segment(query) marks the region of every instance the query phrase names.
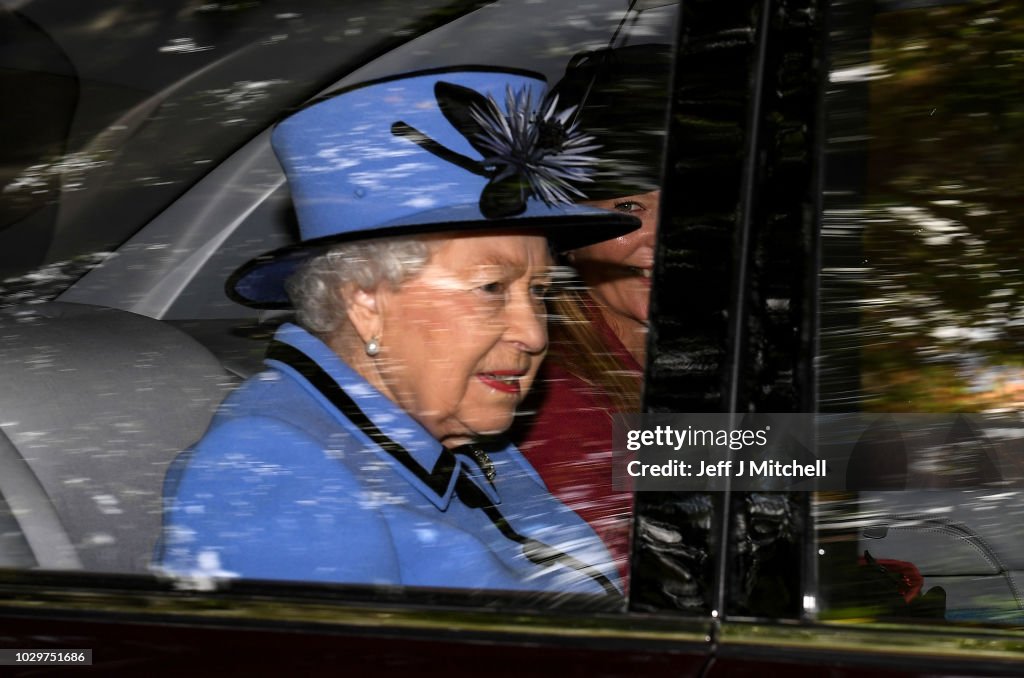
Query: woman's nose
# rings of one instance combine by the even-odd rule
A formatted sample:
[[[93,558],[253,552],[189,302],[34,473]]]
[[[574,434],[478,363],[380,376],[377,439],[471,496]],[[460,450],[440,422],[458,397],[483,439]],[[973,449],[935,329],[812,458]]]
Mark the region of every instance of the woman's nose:
[[[658,220],[658,215],[657,211],[653,211],[648,214],[645,214],[642,220],[642,225],[638,232],[638,242],[640,246],[647,247],[653,249],[655,245],[657,224]]]
[[[513,342],[524,352],[534,354],[542,352],[547,347],[547,322],[546,315],[542,309],[538,309],[532,295],[525,295],[525,298],[515,300],[506,307],[507,321],[506,340]]]
[[[642,221],[642,226],[640,230],[641,242],[642,245],[653,248],[655,243],[656,230],[658,218],[658,213],[655,211],[649,215],[645,215]]]
[[[641,219],[642,223],[640,231],[643,245],[653,248],[655,243],[655,238],[660,212],[660,201],[661,191],[657,190],[650,193],[645,196],[647,207]]]

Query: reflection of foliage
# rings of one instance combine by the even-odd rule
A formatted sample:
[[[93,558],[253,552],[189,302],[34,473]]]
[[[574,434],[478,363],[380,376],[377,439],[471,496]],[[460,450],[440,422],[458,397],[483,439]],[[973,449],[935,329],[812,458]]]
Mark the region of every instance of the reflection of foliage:
[[[638,493],[637,498],[637,512],[639,516],[634,537],[633,579],[631,583],[631,608],[640,611],[657,611],[667,609],[698,611],[710,611],[714,559],[712,555],[710,534],[715,510],[711,495],[702,493],[678,493]]]
[[[794,587],[789,584],[795,570],[799,570],[801,561],[800,539],[803,529],[799,497],[795,494],[777,493],[745,493],[734,498],[734,523],[730,541],[733,546],[735,562],[743,577],[732,581],[733,589],[730,593],[733,614],[747,614],[756,613],[768,616],[783,617],[797,613],[801,601],[794,600]]]
[[[872,409],[929,411],[1006,408],[1024,405],[1019,386],[1024,380],[1024,276],[1020,259],[1024,244],[1021,214],[1024,209],[1024,165],[1019,156],[1024,147],[1024,4],[977,2],[969,4],[881,15],[875,26],[872,53],[869,182],[863,220],[864,294],[861,311],[863,385],[871,395]]]
[[[75,281],[114,254],[110,252],[94,252],[65,261],[55,262],[38,268],[24,275],[10,278],[0,281],[0,308],[25,304],[40,303],[51,300]]]

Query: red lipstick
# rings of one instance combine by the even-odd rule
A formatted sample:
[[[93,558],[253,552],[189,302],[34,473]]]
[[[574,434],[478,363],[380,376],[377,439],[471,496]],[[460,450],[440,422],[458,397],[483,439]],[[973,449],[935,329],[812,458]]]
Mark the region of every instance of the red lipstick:
[[[500,370],[483,373],[478,373],[476,376],[480,381],[489,387],[500,392],[512,394],[519,394],[521,390],[520,382],[527,372],[516,370]]]

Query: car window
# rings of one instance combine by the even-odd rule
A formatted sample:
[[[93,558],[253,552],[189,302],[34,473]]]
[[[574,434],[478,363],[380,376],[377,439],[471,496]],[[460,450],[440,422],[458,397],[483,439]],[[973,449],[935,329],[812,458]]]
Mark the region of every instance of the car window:
[[[27,563],[26,547],[39,568],[152,576],[152,550],[160,531],[163,484],[171,461],[201,437],[215,409],[242,379],[260,371],[270,337],[293,315],[240,306],[225,294],[225,281],[247,259],[296,240],[296,217],[281,169],[268,143],[272,123],[310,98],[413,71],[492,67],[528,72],[554,85],[565,79],[569,65],[610,51],[648,60],[623,90],[639,102],[643,87],[659,91],[643,129],[644,163],[658,173],[635,199],[608,207],[623,213],[644,212],[652,252],[676,24],[675,4],[599,2],[587,7],[544,2],[422,3],[399,12],[392,6],[324,3],[283,12],[262,5],[187,4],[153,13],[122,6],[59,15],[54,2],[6,3],[3,7],[23,38],[8,49],[13,65],[2,73],[14,90],[23,80],[73,103],[34,117],[30,103],[11,111],[43,141],[13,148],[4,197],[4,236],[20,244],[5,270],[5,358],[19,391],[7,394],[1,451],[37,475],[40,489],[9,512],[26,538],[12,536],[2,543],[13,564]],[[600,378],[628,379],[631,400],[622,406],[639,409],[645,359],[621,347],[619,360],[597,368]],[[215,589],[236,576],[215,556],[187,576],[167,575],[158,585]],[[49,543],[52,558],[35,553],[31,521],[18,520],[19,510],[39,511],[50,502],[61,538]],[[615,516],[618,562],[611,569],[629,578],[630,500],[627,495]],[[89,42],[105,26],[132,26],[114,51],[101,55]],[[647,295],[653,262],[645,258],[621,265]],[[606,106],[605,135],[631,125],[631,109]],[[610,419],[599,431],[579,430],[602,455],[610,444]],[[593,597],[568,595],[557,603],[595,607]],[[626,584],[621,586],[606,609],[624,610]],[[40,240],[21,240],[17,233],[34,230],[39,223]],[[521,444],[526,453],[558,430]],[[549,604],[531,595],[505,604]],[[300,583],[305,577],[280,575],[263,578]],[[587,485],[570,477],[566,493]],[[72,551],[79,563],[59,557],[61,549]],[[358,501],[387,503],[387,497],[359,497]],[[135,70],[155,69],[151,80]],[[574,276],[565,260],[560,275]],[[432,539],[426,528],[416,538]]]
[[[439,13],[465,13],[475,3],[424,2],[398,5],[345,6],[316,0],[290,4],[287,11],[261,3],[230,4],[183,2],[164,3],[159,9],[119,1],[75,5],[49,0],[0,4],[5,37],[2,68],[5,128],[20,130],[4,148],[1,292],[11,302],[50,299],[104,260],[134,233],[234,151],[281,115],[347,71],[439,22]],[[300,71],[293,66],[298,59],[306,64]]]
[[[951,0],[663,2],[504,0],[488,3],[377,3],[303,3],[300,11],[263,3],[183,2],[144,12],[137,3],[93,3],[70,10],[54,0],[0,0],[0,19],[15,39],[0,45],[0,84],[7,100],[50,104],[9,107],[1,116],[26,134],[5,144],[0,201],[3,284],[0,302],[0,616],[12,622],[0,645],[86,643],[170,671],[204,654],[223,663],[284,646],[291,669],[299,646],[306,666],[345,651],[347,666],[403,674],[412,666],[466,671],[483,661],[515,675],[542,666],[620,674],[722,675],[895,672],[908,675],[1019,675],[1021,597],[1017,315],[1017,149],[1021,138],[1020,11],[1016,4]],[[555,414],[542,437],[574,453],[548,487],[599,533],[606,507],[586,492],[603,479],[606,430],[579,426],[586,409],[742,421],[741,415],[797,416],[831,435],[840,420],[843,448],[864,452],[839,460],[840,484],[821,491],[788,491],[788,478],[751,491],[746,486],[626,492],[632,533],[612,565],[625,583],[616,595],[505,591],[461,581],[462,586],[325,583],[324,567],[239,577],[219,551],[202,555],[191,572],[153,570],[170,467],[199,437],[243,381],[262,370],[267,348],[292,311],[249,309],[224,295],[225,283],[241,262],[297,239],[295,207],[268,138],[273,121],[315,95],[422,69],[497,65],[559,81],[579,54],[653,45],[674,54],[672,99],[655,162],[664,164],[654,265],[628,272],[651,282],[649,335],[640,366],[604,361],[588,390],[625,398]],[[220,516],[225,532],[250,533],[312,515],[316,528],[294,540],[264,539],[259,551],[297,555],[330,545],[333,495],[291,496],[283,512],[235,522],[288,468],[235,457],[210,466],[205,496],[184,510]],[[562,335],[562,382],[578,379],[571,358],[609,352],[572,333]],[[547,303],[586,289],[568,264]],[[342,499],[400,511],[395,494],[366,492]],[[220,474],[251,470],[239,491],[219,495]],[[126,79],[121,69],[147,54],[165,65]],[[114,27],[121,45],[111,54],[86,48]],[[487,483],[489,450],[461,451]],[[594,321],[549,306],[550,326]],[[528,402],[517,422],[530,422],[543,404]],[[637,213],[642,200],[614,201],[617,211]],[[412,538],[430,542],[438,533],[424,524]],[[514,441],[528,450],[529,433],[518,430]]]
[[[1021,190],[1019,153],[1024,140],[1021,24],[1024,13],[1016,3],[881,2],[856,8],[834,8],[829,81],[826,89],[824,214],[821,234],[819,406],[824,413],[862,413],[865,423],[852,463],[876,476],[860,486],[848,474],[849,492],[820,494],[816,501],[823,618],[915,618],[1017,625],[1021,621],[1019,523],[1020,386]]]
[[[807,235],[815,207],[807,200],[813,185],[814,119],[817,79],[816,37],[820,18],[807,3],[785,3],[765,13],[762,3],[718,3],[684,14],[685,30],[677,64],[667,183],[675,188],[664,200],[665,213],[652,304],[659,318],[645,394],[648,434],[664,424],[678,434],[696,430],[717,432],[740,427],[746,413],[796,413],[808,411],[813,329],[806,281],[814,262]],[[684,441],[663,448],[651,486],[638,479],[638,521],[635,548],[637,571],[631,602],[640,609],[680,615],[704,614],[719,620],[742,618],[799,619],[804,612],[803,582],[813,565],[805,559],[808,494],[771,491],[786,484],[766,485],[754,493],[721,475],[719,484],[697,476],[714,451]],[[700,451],[680,468],[683,448]]]

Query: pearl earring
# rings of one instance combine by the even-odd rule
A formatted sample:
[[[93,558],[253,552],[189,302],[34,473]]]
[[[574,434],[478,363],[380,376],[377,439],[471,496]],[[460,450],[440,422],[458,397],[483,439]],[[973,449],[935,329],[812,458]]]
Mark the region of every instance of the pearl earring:
[[[365,351],[368,356],[373,357],[378,355],[380,350],[379,339],[378,337],[373,337],[365,344]]]

